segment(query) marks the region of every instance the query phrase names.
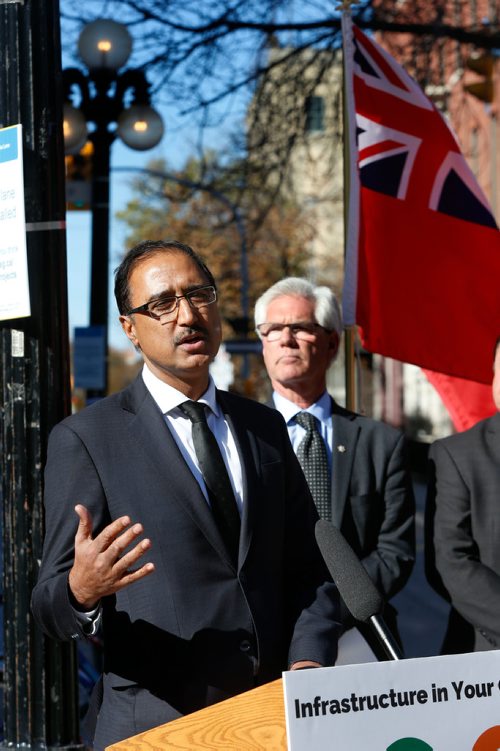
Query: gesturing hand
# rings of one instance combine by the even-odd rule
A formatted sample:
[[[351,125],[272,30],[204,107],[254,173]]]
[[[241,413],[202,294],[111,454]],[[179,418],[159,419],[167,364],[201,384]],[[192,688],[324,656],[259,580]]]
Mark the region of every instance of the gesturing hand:
[[[74,598],[83,610],[92,610],[102,597],[112,594],[132,583],[141,579],[154,571],[154,564],[148,562],[136,569],[132,568],[135,564],[151,546],[150,539],[144,539],[125,553],[125,551],[143,531],[142,525],[138,523],[132,525],[129,516],[121,517],[104,528],[100,534],[92,538],[92,518],[87,508],[82,505],[76,505],[75,510],[80,520],[75,538],[75,554],[74,563],[69,575],[69,585]]]

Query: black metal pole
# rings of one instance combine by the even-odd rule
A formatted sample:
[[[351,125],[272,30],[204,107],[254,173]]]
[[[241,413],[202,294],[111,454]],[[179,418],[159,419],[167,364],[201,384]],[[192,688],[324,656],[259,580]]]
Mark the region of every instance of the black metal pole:
[[[88,122],[94,123],[95,129],[88,136],[93,145],[91,209],[92,213],[91,258],[90,326],[100,328],[102,332],[103,350],[102,358],[103,374],[101,387],[87,390],[87,401],[106,396],[108,384],[108,327],[109,305],[109,243],[110,221],[109,201],[110,195],[110,165],[111,147],[117,133],[109,128],[112,123],[116,124],[126,105],[127,94],[134,93],[133,103],[149,106],[149,87],[143,71],[130,68],[121,73],[114,69],[103,67],[89,69],[87,75],[78,69],[71,68],[64,71],[66,96],[70,96],[71,86],[76,86],[81,95],[79,110]]]
[[[107,132],[100,128],[92,134],[94,153],[92,193],[91,279],[90,320],[92,325],[106,325],[108,313],[109,259],[109,188],[110,166],[110,149],[112,140]]]
[[[108,131],[109,120],[105,118],[108,108],[103,101],[101,120],[97,122],[96,130],[90,136],[94,149],[93,157],[92,190],[91,208],[92,212],[91,257],[90,325],[103,327],[104,339],[104,381],[102,389],[87,390],[87,399],[105,396],[107,390],[108,376],[108,324],[109,302],[109,238],[110,162],[111,145],[114,139],[114,134]]]
[[[27,251],[31,309],[31,317],[0,322],[0,498],[3,512],[2,519],[5,665],[3,706],[4,724],[3,747],[80,748],[79,734],[77,676],[74,644],[57,644],[44,638],[34,624],[29,607],[31,590],[36,578],[43,536],[42,474],[48,434],[52,426],[70,411],[69,350],[67,311],[64,179],[64,154],[62,130],[62,84],[60,50],[59,0],[11,0],[0,4],[0,48],[3,54],[0,69],[0,127],[22,123]]]

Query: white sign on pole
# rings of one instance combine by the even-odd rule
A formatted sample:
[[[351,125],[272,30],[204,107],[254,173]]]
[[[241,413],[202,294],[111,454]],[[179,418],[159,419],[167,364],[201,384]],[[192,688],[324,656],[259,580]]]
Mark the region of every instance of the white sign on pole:
[[[484,652],[288,672],[284,673],[284,683],[288,746],[291,751],[365,751],[372,749],[379,751],[496,751],[500,748],[500,651]]]
[[[30,308],[26,242],[22,146],[22,125],[16,125],[0,129],[0,320],[5,320],[30,316]]]

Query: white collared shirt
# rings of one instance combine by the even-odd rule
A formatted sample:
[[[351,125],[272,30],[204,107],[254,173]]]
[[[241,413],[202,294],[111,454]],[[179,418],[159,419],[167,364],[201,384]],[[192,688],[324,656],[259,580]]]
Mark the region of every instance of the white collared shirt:
[[[333,431],[331,399],[326,390],[319,399],[305,410],[300,409],[297,405],[284,397],[275,391],[273,394],[273,400],[276,408],[283,416],[286,422],[289,435],[295,453],[297,453],[297,449],[305,434],[304,428],[295,422],[296,415],[303,411],[311,413],[319,422],[318,429],[326,445],[329,466],[331,471],[332,461]]]
[[[167,384],[154,375],[148,367],[144,365],[142,375],[146,387],[161,411],[175,441],[182,455],[199,485],[208,503],[207,490],[199,467],[192,439],[192,424],[190,420],[178,407],[187,400],[186,395]],[[241,514],[244,497],[242,467],[235,440],[230,428],[216,400],[216,391],[214,382],[210,376],[208,388],[198,401],[208,405],[209,411],[206,420],[216,439],[226,466],[240,514]]]

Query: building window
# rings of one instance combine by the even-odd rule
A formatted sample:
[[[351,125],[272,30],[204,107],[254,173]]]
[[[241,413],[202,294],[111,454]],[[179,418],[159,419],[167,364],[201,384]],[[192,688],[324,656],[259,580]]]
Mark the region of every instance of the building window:
[[[306,116],[305,129],[306,132],[315,132],[324,131],[325,128],[324,123],[324,98],[319,96],[307,96],[305,102],[305,112]]]

